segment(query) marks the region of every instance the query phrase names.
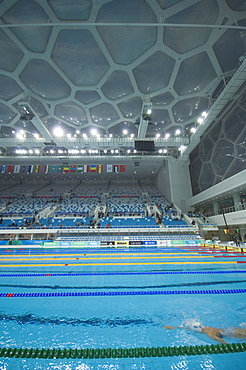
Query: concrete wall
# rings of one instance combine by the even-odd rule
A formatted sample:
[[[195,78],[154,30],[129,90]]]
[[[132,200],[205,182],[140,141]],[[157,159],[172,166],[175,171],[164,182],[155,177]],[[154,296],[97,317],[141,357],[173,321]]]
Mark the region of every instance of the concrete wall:
[[[217,184],[206,190],[198,194],[190,199],[190,205],[192,206],[210,199],[214,197],[222,195],[227,193],[230,191],[240,189],[240,187],[245,188],[246,178],[246,170],[244,170],[233,176],[227,179],[222,181],[221,183]]]
[[[242,210],[242,211],[233,212],[224,214],[226,221],[228,225],[241,225],[246,224],[246,210]],[[225,222],[224,218],[222,214],[214,216],[208,218],[219,226],[225,226]]]
[[[176,161],[170,159],[168,162],[166,161],[164,166],[160,170],[156,178],[155,184],[161,193],[165,195],[167,200],[176,204],[183,212],[187,212],[189,209],[189,200],[192,196],[192,192],[189,172],[189,168],[187,163],[179,163],[178,166]]]
[[[169,166],[169,162],[166,160],[164,163],[164,164],[160,169],[157,175],[154,180],[154,183],[155,185],[164,196],[165,194],[166,199],[171,202],[172,200],[172,190],[170,185]]]

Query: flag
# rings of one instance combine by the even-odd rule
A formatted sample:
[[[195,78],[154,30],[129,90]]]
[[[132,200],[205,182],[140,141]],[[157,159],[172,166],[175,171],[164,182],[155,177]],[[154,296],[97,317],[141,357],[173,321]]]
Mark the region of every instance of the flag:
[[[72,173],[76,172],[77,166],[75,165],[70,165],[70,172],[74,172]]]
[[[25,165],[23,166],[22,167],[21,173],[22,172],[23,173],[27,173],[27,167],[29,166]]]
[[[90,172],[97,172],[97,165],[91,165],[90,168]]]
[[[7,169],[7,165],[2,165],[1,168],[1,173],[5,173]]]
[[[28,165],[27,167],[26,165],[27,169],[26,172],[29,173],[31,173],[32,167],[32,165]]]
[[[118,173],[119,171],[119,165],[114,165],[114,172]]]
[[[107,166],[107,172],[112,172],[112,166],[113,165],[109,164]]]
[[[53,166],[51,166],[51,172],[54,172],[52,173],[56,172],[56,167],[58,166],[55,165]]]
[[[125,172],[125,165],[120,165],[120,172]]]
[[[14,165],[10,165],[7,167],[7,171],[9,174],[13,173],[14,167]]]
[[[77,172],[83,173],[84,171],[84,166],[82,165],[77,165]]]
[[[84,165],[84,172],[90,172],[90,166],[88,165]]]
[[[63,172],[63,167],[64,166],[61,165],[57,166],[57,172]]]
[[[20,165],[15,165],[14,168],[14,173],[19,173],[20,171]]]
[[[98,173],[102,173],[103,171],[103,165],[97,165],[97,171]]]
[[[71,168],[67,165],[65,166],[63,166],[63,173],[68,173],[70,169]]]
[[[50,165],[44,165],[44,173],[48,173],[49,171]]]
[[[38,173],[40,172],[40,165],[34,165],[33,168],[33,172]]]

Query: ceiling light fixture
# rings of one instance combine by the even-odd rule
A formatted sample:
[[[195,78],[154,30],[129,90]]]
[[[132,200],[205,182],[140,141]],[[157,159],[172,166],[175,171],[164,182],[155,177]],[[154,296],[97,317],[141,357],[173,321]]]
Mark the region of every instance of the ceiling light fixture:
[[[96,129],[95,128],[91,130],[91,134],[93,135],[97,135],[97,133],[98,133]]]
[[[64,133],[63,129],[61,127],[57,126],[56,128],[55,126],[54,132],[53,130],[54,135],[58,137],[62,137]]]
[[[202,124],[204,121],[205,120],[201,117],[200,116],[197,120],[197,123]]]

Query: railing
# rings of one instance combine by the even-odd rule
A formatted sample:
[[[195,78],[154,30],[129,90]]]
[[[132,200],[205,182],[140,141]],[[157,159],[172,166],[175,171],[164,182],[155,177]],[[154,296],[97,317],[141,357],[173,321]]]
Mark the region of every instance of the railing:
[[[239,211],[244,210],[246,210],[246,203],[242,203],[235,206],[235,205],[223,208],[216,213],[215,214],[214,210],[213,210],[206,212],[206,215],[210,217],[210,216],[214,216],[225,213],[230,213]]]
[[[72,229],[81,230],[106,230],[110,229],[114,230],[125,229],[160,229],[160,225],[154,225],[148,226],[149,225],[144,225],[136,226],[138,225],[128,226],[126,225],[114,227],[112,225],[110,228],[104,227],[96,228],[98,227],[92,227],[88,225],[82,226],[65,226],[59,227],[59,225],[53,226],[40,225],[40,226],[35,225],[32,225],[28,226],[9,226],[1,227],[0,225],[0,230],[9,230],[10,232],[13,230],[39,230],[43,229],[58,230],[74,230]],[[169,225],[165,227],[161,227],[162,230],[179,229],[194,229],[194,227],[190,227],[186,225],[181,225],[173,226],[175,225],[169,226]]]

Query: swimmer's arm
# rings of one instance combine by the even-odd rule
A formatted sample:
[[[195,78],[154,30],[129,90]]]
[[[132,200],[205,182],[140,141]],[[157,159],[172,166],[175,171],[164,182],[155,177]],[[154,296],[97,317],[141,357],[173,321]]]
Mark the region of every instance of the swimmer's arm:
[[[223,344],[227,344],[227,342],[225,341],[217,335],[217,333],[213,330],[204,330],[205,333],[211,338]]]
[[[163,326],[163,327],[169,330],[176,329],[180,328],[181,327],[176,327],[168,325],[167,325]]]

